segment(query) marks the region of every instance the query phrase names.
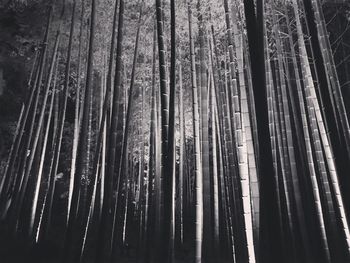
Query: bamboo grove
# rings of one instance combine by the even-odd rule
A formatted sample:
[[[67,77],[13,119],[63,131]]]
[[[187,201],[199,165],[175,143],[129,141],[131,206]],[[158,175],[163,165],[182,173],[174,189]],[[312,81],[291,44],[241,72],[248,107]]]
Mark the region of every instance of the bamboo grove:
[[[41,44],[34,54],[26,93],[12,145],[0,184],[0,214],[2,225],[6,226],[1,234],[32,249],[48,242],[56,235],[60,262],[125,262],[127,256],[138,262],[326,262],[350,262],[350,232],[349,228],[350,198],[348,172],[350,168],[350,126],[320,0],[246,0],[242,1],[230,0],[169,0],[111,1],[110,28],[102,28],[109,39],[103,46],[102,67],[96,66],[97,35],[101,29],[96,27],[101,0],[76,0],[66,1],[50,0]],[[150,36],[149,57],[145,60],[140,52],[144,44],[146,31]],[[137,31],[130,31],[126,20],[131,4],[135,14],[132,19]],[[69,117],[73,128],[72,137],[67,147],[65,133]],[[63,176],[65,181],[63,198],[57,189]],[[126,45],[126,37],[134,39],[132,47]],[[147,67],[147,74],[139,75],[140,67]],[[63,150],[69,152],[68,161],[64,159]],[[125,58],[127,51],[130,56],[130,64]],[[66,166],[66,173],[62,174],[62,165]],[[73,93],[73,105],[68,103]]]

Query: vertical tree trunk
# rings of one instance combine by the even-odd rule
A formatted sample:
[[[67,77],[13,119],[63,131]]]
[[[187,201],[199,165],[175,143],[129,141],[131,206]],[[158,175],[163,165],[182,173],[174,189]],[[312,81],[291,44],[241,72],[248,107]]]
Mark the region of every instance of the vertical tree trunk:
[[[252,76],[258,131],[259,153],[259,171],[261,176],[259,176],[260,200],[260,207],[264,207],[261,211],[260,230],[261,232],[260,237],[259,260],[261,263],[268,262],[277,262],[281,259],[280,238],[280,233],[275,227],[278,223],[277,207],[276,200],[275,184],[273,178],[273,166],[271,146],[271,141],[269,132],[267,103],[264,58],[264,32],[263,28],[264,12],[264,1],[262,0],[257,2],[257,14],[255,14],[254,5],[254,1],[250,0],[244,0],[244,7],[246,20],[249,49],[252,68]]]
[[[57,56],[57,52],[60,40],[61,28],[60,24],[55,37],[55,43],[52,56],[50,63],[49,71],[46,82],[44,88],[43,100],[41,106],[34,136],[30,151],[29,159],[26,166],[25,165],[25,170],[19,172],[23,173],[23,174],[20,180],[21,183],[13,204],[13,209],[10,218],[12,218],[14,226],[14,231],[17,231],[18,223],[25,195],[28,190],[27,188],[30,174],[32,167],[41,131],[44,120],[46,105],[49,93],[49,91],[56,62]]]
[[[166,172],[166,166],[168,159],[168,148],[169,138],[168,134],[169,126],[169,90],[167,86],[166,61],[165,37],[164,34],[163,13],[162,0],[155,0],[156,8],[157,30],[158,41],[159,63],[160,88],[161,98],[161,162],[160,167],[161,165],[160,200],[161,204],[160,205],[160,217],[160,229],[161,231],[160,236],[162,241],[161,243],[161,256],[164,261],[168,252],[167,247],[167,234],[169,230],[169,223],[170,217],[166,218],[165,217],[166,204],[163,202],[167,199],[168,200],[169,191],[165,193],[166,189],[163,188],[167,185],[165,182],[168,178],[165,179],[166,176],[171,178],[171,175]],[[169,173],[172,171],[168,171]]]
[[[121,84],[121,68],[123,36],[124,34],[123,30],[124,16],[124,11],[125,5],[124,0],[119,0],[119,13],[118,30],[116,55],[115,75],[113,97],[113,105],[111,117],[111,121],[109,137],[109,143],[107,155],[107,167],[104,185],[106,186],[103,203],[101,221],[99,224],[99,229],[97,251],[95,259],[95,263],[101,261],[103,254],[103,250],[107,234],[108,218],[110,218],[110,210],[112,206],[112,199],[114,186],[116,182],[113,176],[115,172],[116,156],[120,156],[120,149],[116,149],[117,144],[118,110],[118,101],[121,93],[119,92]],[[111,49],[114,49],[113,45],[114,38],[112,33],[112,40]],[[109,251],[113,242],[111,238],[109,245]],[[111,75],[109,75],[106,80],[110,82]],[[108,256],[110,256],[112,252],[110,250]],[[115,25],[115,17],[114,21],[113,25]],[[115,30],[115,26],[113,26],[113,30]],[[109,88],[107,83],[107,89]],[[111,55],[113,54],[111,50]],[[111,57],[110,62],[111,64]]]
[[[23,124],[20,129],[18,139],[16,144],[14,148],[13,154],[14,158],[11,159],[4,175],[4,184],[5,188],[2,189],[0,196],[1,219],[7,216],[8,209],[13,199],[13,192],[9,193],[10,187],[15,188],[16,182],[18,177],[18,173],[14,173],[12,177],[13,169],[15,169],[16,158],[20,149],[22,138],[25,132],[28,132],[28,138],[25,145],[28,145],[24,147],[25,157],[27,154],[29,145],[32,132],[34,123],[34,120],[29,127],[29,129],[25,127],[29,125],[27,123],[28,117],[31,112],[36,112],[38,97],[44,72],[44,66],[46,62],[47,48],[47,43],[49,38],[49,34],[51,27],[53,12],[53,0],[49,7],[46,27],[43,40],[41,54],[41,59],[40,57],[37,73],[33,85],[33,89],[29,96],[27,106],[24,115],[23,120]],[[24,163],[26,158],[20,163],[20,167],[19,171],[22,171],[21,167],[25,165]],[[20,158],[18,158],[18,162],[20,162]]]
[[[179,152],[179,199],[178,203],[179,207],[179,224],[180,228],[179,231],[180,247],[181,249],[184,242],[184,191],[185,187],[184,178],[184,165],[185,157],[184,159],[185,149],[185,116],[184,111],[183,96],[182,65],[181,61],[182,57],[179,51],[179,60],[178,64],[179,76],[179,93],[178,97],[179,101],[178,105],[179,119],[179,134],[180,132]]]
[[[70,171],[69,189],[67,213],[67,219],[66,224],[68,227],[72,197],[74,186],[74,179],[76,168],[77,151],[78,147],[79,139],[79,130],[80,126],[79,123],[80,101],[81,87],[80,89],[81,78],[80,74],[81,74],[82,54],[83,34],[83,28],[85,9],[85,1],[82,1],[82,7],[80,19],[79,40],[78,54],[77,79],[76,92],[75,99],[74,130],[72,150],[71,168]]]
[[[164,186],[164,221],[165,227],[164,236],[166,245],[166,252],[167,254],[165,259],[170,263],[174,261],[175,229],[175,172],[176,168],[175,164],[176,156],[175,133],[175,108],[176,86],[176,19],[175,0],[170,1],[171,44],[170,73],[169,100],[169,112],[168,135],[167,155],[166,164],[166,173],[163,178]]]
[[[156,114],[157,110],[156,95],[156,82],[156,29],[156,25],[154,20],[153,35],[153,50],[152,65],[151,104],[151,120],[150,127],[149,150],[148,181],[148,185],[147,220],[147,226],[145,242],[146,244],[146,251],[145,260],[147,263],[150,262],[153,254],[154,248],[151,244],[152,237],[154,237],[154,233],[156,218],[155,219],[156,211],[156,187],[156,178],[160,175],[157,172],[156,144],[157,118]]]
[[[64,244],[66,248],[71,248],[73,243],[74,229],[76,222],[76,217],[78,209],[78,205],[82,202],[84,206],[86,200],[79,201],[80,195],[80,183],[82,178],[88,178],[89,174],[90,157],[89,154],[91,135],[91,125],[89,125],[91,120],[91,99],[93,91],[93,71],[94,65],[93,60],[93,56],[95,45],[96,19],[96,0],[92,0],[91,5],[91,17],[88,55],[87,62],[86,85],[84,95],[84,107],[81,108],[82,116],[81,137],[80,135],[79,139],[76,174],[74,177],[74,185],[72,195],[71,214],[75,216],[70,216],[68,222],[66,239]],[[63,256],[63,263],[69,260],[70,253],[70,249],[65,249],[65,252]],[[77,260],[79,257],[79,253],[75,253],[70,259],[71,260]],[[84,225],[77,228],[79,234],[84,233]],[[84,214],[81,214],[82,218],[86,217],[85,212],[83,209]]]
[[[61,102],[60,109],[61,113],[59,119],[58,134],[56,147],[55,154],[55,159],[53,171],[52,170],[54,177],[57,173],[60,156],[62,140],[66,112],[68,93],[69,80],[70,74],[71,58],[73,38],[74,33],[75,19],[76,0],[73,2],[71,22],[70,26],[69,39],[67,57],[65,72],[65,77],[64,82],[63,93],[61,97]],[[51,189],[52,194],[49,195],[49,202],[48,213],[50,216],[51,212],[53,199],[53,194],[55,187],[55,180],[56,179],[52,180]],[[70,203],[68,203],[67,210],[67,216],[70,211]],[[48,221],[48,226],[50,226],[50,218]]]
[[[211,260],[212,256],[213,237],[212,218],[212,191],[213,193],[212,182],[209,165],[209,129],[208,110],[209,106],[208,99],[208,84],[206,58],[206,39],[205,35],[206,29],[204,17],[204,9],[202,1],[198,0],[197,5],[197,13],[199,36],[198,35],[199,45],[199,55],[200,67],[199,65],[200,73],[199,77],[200,115],[200,123],[201,127],[200,131],[201,137],[201,155],[203,179],[203,254],[204,260]]]
[[[194,147],[195,165],[194,164],[195,169],[195,262],[198,263],[202,262],[202,254],[203,232],[203,178],[201,161],[200,146],[200,136],[199,119],[198,96],[197,81],[195,59],[195,54],[193,34],[192,14],[191,5],[191,1],[189,0],[187,2],[188,12],[189,34],[190,49],[191,69],[192,102],[193,120]]]
[[[305,44],[302,37],[303,37],[301,25],[298,10],[298,3],[294,0],[293,3],[293,7],[296,18],[298,38],[299,52],[301,57],[302,69],[305,77],[305,81],[307,101],[307,110],[308,114],[311,119],[311,125],[313,128],[313,137],[318,158],[323,158],[322,152],[324,152],[325,160],[327,164],[332,190],[334,190],[336,207],[341,218],[340,223],[342,230],[343,237],[345,237],[347,253],[349,257],[350,245],[349,230],[341,193],[339,186],[337,173],[335,165],[332,151],[330,147],[329,141],[325,131],[325,127],[320,110],[312,78],[309,62],[307,58],[307,54]],[[318,162],[322,167],[321,174],[323,174],[323,182],[328,182],[327,173],[323,167],[324,162]],[[337,218],[332,216],[333,220],[337,220]]]
[[[45,159],[49,133],[50,130],[51,118],[53,110],[54,100],[56,92],[57,71],[58,67],[58,61],[56,61],[54,77],[53,86],[51,93],[50,107],[48,112],[46,128],[44,138],[42,149],[40,157],[40,162],[37,176],[33,195],[33,199],[29,224],[29,229],[28,233],[30,238],[35,241],[35,237],[33,237],[34,225],[37,212],[38,201],[39,197],[40,189],[42,181],[42,176],[44,167],[44,163]]]

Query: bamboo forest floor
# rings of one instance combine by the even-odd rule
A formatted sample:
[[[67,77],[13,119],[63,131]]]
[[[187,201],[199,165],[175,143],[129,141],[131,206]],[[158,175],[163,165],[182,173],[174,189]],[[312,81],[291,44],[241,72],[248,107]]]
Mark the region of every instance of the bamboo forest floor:
[[[60,249],[54,244],[52,242],[38,246],[36,246],[30,250],[20,242],[11,242],[1,239],[0,246],[0,253],[1,263],[62,263]],[[128,253],[128,255],[117,255],[116,260],[120,263],[130,263],[139,262],[135,249],[131,249]],[[186,263],[193,262],[192,255],[187,255],[186,258],[181,258],[185,256],[181,255],[175,261],[175,263]],[[94,263],[94,257],[92,256],[87,258],[84,262],[89,263]]]
[[[62,252],[63,250],[61,242],[62,238],[62,229],[53,227],[54,231],[51,232],[49,239],[41,244],[37,244],[30,246],[24,240],[14,239],[10,237],[10,235],[2,234],[0,237],[0,255],[1,263],[62,263]],[[131,235],[129,238],[129,249],[121,250],[120,245],[119,247],[115,259],[119,263],[124,263],[143,262],[138,257],[136,246],[136,238]],[[193,262],[194,256],[191,249],[190,250],[191,245],[185,243],[182,249],[176,250],[179,252],[176,256],[175,263],[188,263]],[[86,260],[83,262],[90,263],[95,263],[94,258],[94,254],[86,255]],[[8,226],[3,223],[0,226],[0,233],[8,233]],[[222,263],[227,263],[223,260],[215,260],[215,262]],[[89,251],[95,251],[90,246]],[[132,228],[136,226],[131,226]],[[102,263],[106,261],[101,261]]]
[[[38,244],[28,245],[28,241],[21,238],[27,235],[18,231],[16,239],[13,234],[9,234],[9,230],[13,223],[6,223],[0,220],[0,263],[62,263],[63,247],[63,235],[65,227],[64,223],[65,219],[64,207],[65,199],[57,198],[54,202],[55,212],[52,218],[51,228],[46,240]],[[120,245],[121,241],[117,245],[116,255],[114,257],[116,262],[123,263],[144,262],[139,258],[137,249],[138,237],[138,223],[130,219],[128,222],[128,233],[126,237],[126,243],[128,243],[128,248],[125,248]],[[190,242],[185,242],[181,248],[176,248],[175,263],[192,263],[194,258],[194,245]],[[97,234],[95,225],[92,225],[86,244],[86,249],[87,253],[85,257],[84,263],[95,263],[96,242]],[[184,229],[184,235],[187,235],[187,240],[194,240],[191,238],[194,234],[191,228]],[[226,263],[226,260],[215,260],[214,263]],[[117,225],[119,226],[118,233],[122,233],[121,222]],[[154,250],[155,244],[151,243],[150,246]],[[57,189],[61,189],[59,183]],[[111,261],[99,261],[102,263]]]

